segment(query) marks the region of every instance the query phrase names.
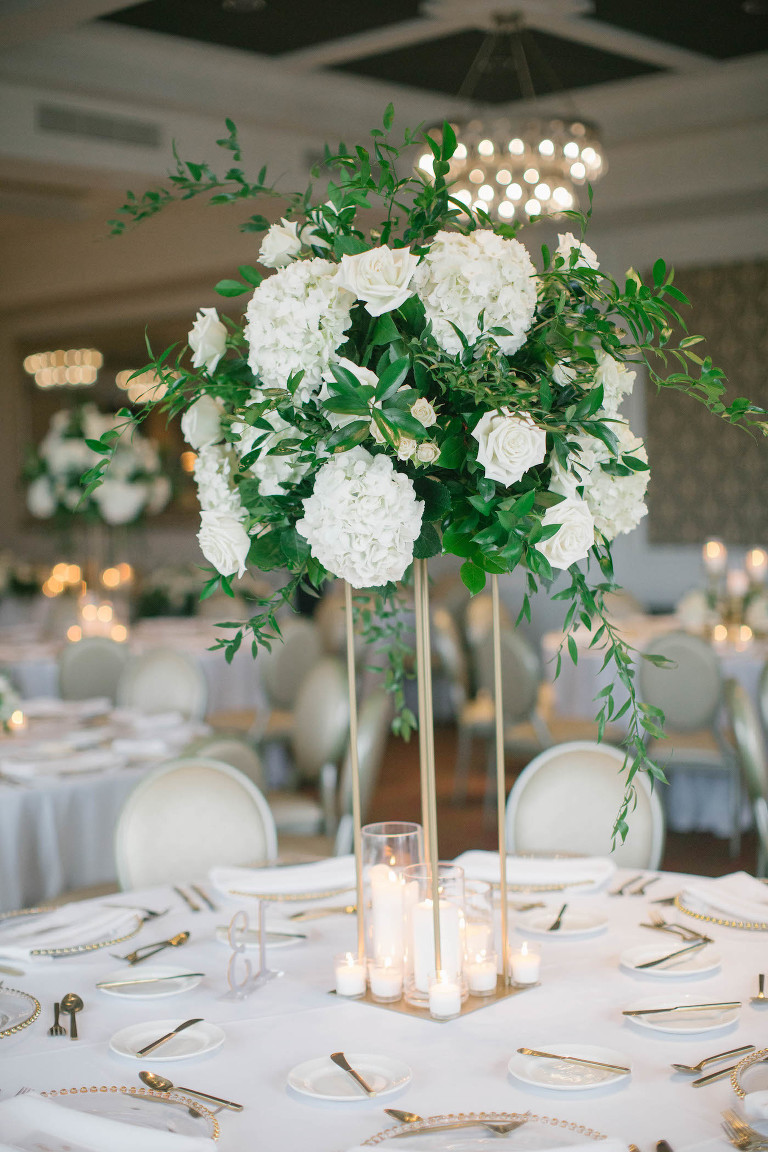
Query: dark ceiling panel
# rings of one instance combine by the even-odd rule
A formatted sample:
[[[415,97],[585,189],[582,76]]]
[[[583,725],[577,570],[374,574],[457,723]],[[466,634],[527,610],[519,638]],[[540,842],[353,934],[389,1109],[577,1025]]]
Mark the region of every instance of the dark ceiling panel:
[[[340,71],[456,96],[484,39],[484,33],[477,31],[466,31],[449,36],[415,44],[337,66]],[[538,32],[526,31],[524,38],[525,51],[536,95],[626,79],[658,72],[654,66]],[[484,103],[502,103],[520,99],[523,95],[506,45],[478,81],[476,88],[469,95]]]
[[[768,4],[761,0],[658,0],[645,0],[641,3],[629,3],[625,0],[594,0],[595,18],[638,33],[719,59],[724,59],[768,50]],[[748,11],[753,6],[755,15]]]
[[[319,3],[315,0],[280,0],[279,4],[269,2],[263,9],[250,13],[223,10],[221,0],[149,0],[104,16],[105,20],[153,31],[223,46],[239,48],[266,55],[277,55],[418,17],[419,0],[335,0],[331,3]]]

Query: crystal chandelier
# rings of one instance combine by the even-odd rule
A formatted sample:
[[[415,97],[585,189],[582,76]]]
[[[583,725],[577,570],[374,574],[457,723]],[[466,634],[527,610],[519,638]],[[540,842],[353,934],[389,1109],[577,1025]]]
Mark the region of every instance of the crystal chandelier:
[[[468,207],[485,212],[502,221],[524,220],[538,215],[554,215],[578,206],[578,188],[598,180],[607,166],[597,127],[575,114],[553,117],[529,115],[520,119],[477,117],[452,125],[458,141],[447,178],[452,185],[452,194]],[[522,39],[523,30],[521,17],[497,16],[494,30],[488,33],[458,95],[470,97],[482,73],[512,63],[521,95],[529,102],[536,99]],[[419,168],[432,175],[433,156],[427,152],[418,159]],[[500,59],[499,48],[508,45],[509,51]]]

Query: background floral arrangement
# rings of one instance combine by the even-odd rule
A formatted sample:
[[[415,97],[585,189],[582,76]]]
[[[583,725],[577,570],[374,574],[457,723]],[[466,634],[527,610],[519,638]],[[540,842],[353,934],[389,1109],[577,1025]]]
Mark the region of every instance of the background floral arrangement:
[[[8,677],[0,673],[0,729],[4,730],[8,730],[9,722],[13,714],[21,705],[21,699]]]
[[[408,130],[398,146],[391,141],[392,107],[367,148],[325,150],[324,170],[331,175],[323,204],[309,191],[285,196],[267,185],[264,168],[254,184],[235,166],[220,178],[207,165],[180,161],[166,186],[129,199],[112,225],[116,234],[176,199],[211,192],[213,204],[272,194],[289,202],[279,224],[254,215],[242,225],[245,232],[265,232],[257,259],[275,273],[266,279],[249,263],[216,288],[225,298],[251,292],[243,325],[206,306],[198,313],[186,348],[167,348],[151,365],[169,385],[163,406],[182,415],[182,431],[197,455],[195,472],[201,508],[200,547],[214,570],[208,589],[226,588],[249,567],[288,570],[286,586],[259,606],[247,625],[257,645],[276,636],[275,610],[301,583],[318,588],[329,572],[360,588],[375,588],[386,620],[395,583],[406,576],[411,560],[446,552],[462,558],[461,577],[472,594],[482,590],[488,573],[503,574],[521,566],[529,573],[520,616],[530,616],[529,594],[566,569],[571,582],[555,595],[567,602],[564,626],[571,657],[577,659],[570,628],[584,622],[630,694],[626,705],[615,709],[610,687],[599,702],[599,728],[629,709],[627,793],[615,830],[623,836],[637,770],[664,776],[645,756],[644,735],[659,734],[660,713],[636,700],[630,652],[602,610],[604,594],[615,589],[609,542],[640,522],[649,474],[646,453],[619,410],[635,379],[634,363],[645,364],[653,384],[684,390],[727,421],[760,424],[767,414],[741,398],[725,406],[722,372],[692,351],[700,337],[670,341],[674,324],[686,330],[676,308],[686,302],[662,260],[655,263],[651,285],[630,269],[623,287],[600,270],[597,257],[582,239],[589,218],[574,212],[555,252],[543,249],[538,270],[513,225],[499,223],[453,198],[445,179],[457,141],[446,123],[439,139]],[[434,175],[398,175],[397,159],[420,140],[434,155]],[[229,135],[217,143],[241,161],[235,125],[227,121]],[[392,643],[390,685],[397,693],[399,648]],[[233,624],[235,635],[219,642],[232,656],[245,632]],[[378,201],[385,211],[377,224],[366,214]],[[400,713],[400,728],[406,732],[413,718]]]
[[[28,509],[33,516],[40,519],[75,516],[116,526],[134,522],[144,514],[157,514],[167,505],[171,493],[170,482],[163,474],[156,444],[136,431],[131,436],[119,434],[125,430],[125,412],[120,417],[102,413],[91,402],[76,407],[61,410],[52,417],[48,432],[31,456],[25,469]],[[98,488],[86,493],[80,477],[99,460],[99,447],[105,443],[114,443],[114,449],[109,471]]]

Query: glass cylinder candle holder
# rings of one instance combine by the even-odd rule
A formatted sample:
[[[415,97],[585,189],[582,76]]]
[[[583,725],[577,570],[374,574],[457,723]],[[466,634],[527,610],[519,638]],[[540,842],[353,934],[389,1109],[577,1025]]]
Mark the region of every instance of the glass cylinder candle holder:
[[[366,966],[364,958],[349,952],[337,954],[334,958],[335,988],[338,995],[353,998],[364,995],[366,990]]]
[[[449,1019],[460,1015],[462,1002],[466,997],[466,988],[461,977],[454,977],[441,970],[436,973],[430,973],[428,981],[428,1003],[430,1015],[437,1019]]]
[[[409,1003],[423,1007],[428,1006],[430,993],[430,976],[438,970],[436,959],[432,872],[429,864],[413,865],[404,870],[406,919],[406,938],[404,994]],[[464,942],[464,870],[454,864],[440,863],[437,868],[440,954],[439,969],[443,981],[460,983],[463,964]],[[466,996],[465,985],[461,996]]]
[[[401,962],[392,960],[389,956],[381,960],[370,960],[368,964],[368,981],[371,995],[374,1000],[381,1002],[394,1002],[401,999],[403,984],[403,968]]]
[[[709,539],[704,545],[702,551],[702,560],[705,570],[710,577],[721,577],[726,570],[728,557],[727,547],[719,539]]]
[[[765,585],[768,578],[768,552],[762,548],[756,547],[751,549],[746,553],[745,560],[745,567],[751,586],[754,587]]]
[[[419,823],[388,821],[362,827],[362,850],[365,948],[367,958],[378,963],[388,958],[391,964],[402,967],[405,948],[405,886],[403,872],[406,867],[423,862],[423,832]]]
[[[515,985],[530,985],[539,983],[541,967],[541,958],[539,945],[523,941],[518,950],[511,952],[510,961],[512,980]]]
[[[464,886],[465,897],[464,910],[464,939],[465,959],[468,961],[492,952],[494,948],[494,916],[492,886],[486,881],[467,880]]]
[[[497,955],[495,951],[487,951],[473,956],[468,956],[465,962],[464,973],[469,993],[478,996],[490,996],[496,992],[497,984]]]

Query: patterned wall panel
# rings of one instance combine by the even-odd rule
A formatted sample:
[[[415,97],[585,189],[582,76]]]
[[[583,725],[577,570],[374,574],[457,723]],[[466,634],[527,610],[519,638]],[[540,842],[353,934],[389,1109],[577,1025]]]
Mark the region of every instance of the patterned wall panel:
[[[652,473],[648,496],[648,537],[652,544],[700,543],[710,536],[721,537],[728,545],[768,544],[768,443],[716,419],[694,400],[665,388],[647,404],[647,444]],[[677,271],[674,283],[692,300],[693,308],[683,310],[689,332],[706,336],[706,343],[695,347],[697,354],[709,354],[728,376],[728,400],[745,395],[761,406],[768,406],[768,261]]]

